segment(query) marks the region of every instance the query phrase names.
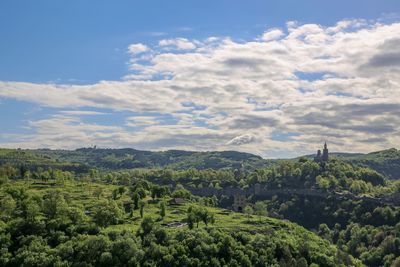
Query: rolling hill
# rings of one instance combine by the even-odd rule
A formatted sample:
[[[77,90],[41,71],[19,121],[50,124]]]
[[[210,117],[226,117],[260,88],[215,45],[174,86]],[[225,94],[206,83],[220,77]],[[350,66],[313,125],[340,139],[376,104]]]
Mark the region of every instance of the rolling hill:
[[[10,163],[17,166],[23,165],[29,168],[35,168],[40,167],[45,168],[49,167],[78,172],[84,172],[91,168],[114,170],[123,169],[146,168],[170,168],[176,170],[180,170],[192,168],[199,169],[242,169],[249,171],[256,169],[264,168],[282,160],[265,159],[259,156],[248,153],[233,151],[216,151],[200,152],[176,150],[160,151],[143,151],[130,148],[116,149],[107,149],[81,148],[74,150],[61,150],[39,149],[28,150],[20,149],[0,149],[0,165],[6,163]],[[394,148],[389,149],[365,154],[357,153],[346,153],[334,152],[329,155],[333,158],[338,158],[353,165],[358,166],[368,167],[381,173],[390,179],[400,179],[400,151]],[[306,155],[304,157],[311,158],[315,155]]]
[[[67,170],[83,171],[88,168],[95,168],[112,170],[140,168],[169,168],[179,170],[191,168],[200,169],[241,169],[252,170],[268,166],[274,162],[274,160],[267,160],[252,154],[234,151],[222,151],[200,152],[173,150],[156,152],[148,151],[143,151],[129,148],[119,149],[107,149],[82,148],[74,150],[56,150],[44,149],[30,150],[0,149],[0,164],[5,163],[10,163],[14,165],[26,165],[29,167],[40,166],[56,167]]]

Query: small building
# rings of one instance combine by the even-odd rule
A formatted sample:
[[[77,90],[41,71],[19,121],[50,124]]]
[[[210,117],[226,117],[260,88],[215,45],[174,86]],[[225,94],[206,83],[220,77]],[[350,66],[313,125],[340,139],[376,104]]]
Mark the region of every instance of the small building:
[[[172,198],[169,202],[170,205],[182,205],[187,202],[186,201],[186,200],[182,198]]]
[[[245,208],[247,205],[247,200],[246,195],[242,194],[235,194],[234,197],[233,210],[237,212],[243,212]]]

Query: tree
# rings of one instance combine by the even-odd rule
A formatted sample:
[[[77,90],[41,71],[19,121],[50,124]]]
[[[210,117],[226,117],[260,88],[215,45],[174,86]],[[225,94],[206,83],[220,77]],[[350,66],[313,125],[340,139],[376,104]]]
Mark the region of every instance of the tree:
[[[114,189],[112,192],[112,199],[115,200],[118,198],[118,189]]]
[[[267,207],[265,203],[260,201],[256,202],[254,211],[257,216],[258,214],[259,220],[261,223],[261,216],[265,216],[267,212]]]
[[[122,212],[115,201],[109,200],[111,201],[109,201],[105,203],[99,203],[95,208],[94,212],[93,219],[96,224],[101,227],[108,227],[106,226],[117,224],[122,217]]]
[[[157,185],[153,185],[151,188],[151,196],[153,200],[155,200],[158,194],[159,186]]]
[[[140,198],[141,199],[145,198],[147,195],[146,190],[142,187],[138,187],[134,190],[132,191],[135,192],[138,194],[139,194]]]
[[[184,189],[177,189],[172,193],[172,197],[177,198],[181,198],[190,199],[191,195],[191,194],[188,190]]]
[[[68,216],[72,223],[76,225],[80,225],[81,224],[86,220],[86,216],[83,211],[81,207],[70,207],[68,210]]]
[[[61,222],[65,222],[64,221],[67,215],[67,207],[68,207],[62,194],[60,191],[57,191],[53,190],[55,191],[50,191],[44,196],[43,207],[43,211],[47,218],[51,220],[52,219],[60,219]]]
[[[125,192],[125,187],[124,186],[120,186],[118,189],[118,192],[121,197]]]
[[[206,213],[208,214],[204,217],[203,221],[206,225],[207,227],[208,225],[208,223],[214,224],[215,222],[215,218],[214,214],[213,214],[209,212]]]
[[[247,205],[244,210],[244,211],[247,216],[248,221],[250,221],[250,216],[253,215],[254,211],[252,207],[249,205]]]
[[[23,246],[18,252],[14,259],[14,264],[11,265],[20,266],[52,266],[56,265],[54,261],[55,261],[54,255],[52,255],[51,250],[44,239],[40,236],[32,236],[28,246]]]
[[[367,168],[360,168],[358,172],[359,177],[366,182],[369,182],[375,186],[380,185],[384,185],[386,182],[385,178],[383,175],[379,173],[374,170]]]
[[[194,224],[196,221],[196,216],[194,212],[193,213],[193,208],[194,207],[190,206],[187,211],[187,216],[186,220],[188,224],[189,229],[193,229],[194,225]]]
[[[154,235],[156,239],[157,244],[161,244],[165,245],[168,240],[168,232],[163,228],[158,228],[154,231]]]
[[[134,205],[134,208],[135,210],[139,208],[140,195],[136,192],[134,192],[131,197]]]
[[[5,220],[6,221],[11,218],[16,208],[16,202],[10,195],[6,195],[5,197],[0,200],[0,211],[1,219]]]
[[[186,220],[190,229],[192,229],[195,222],[198,229],[199,225],[199,221],[203,221],[207,227],[209,223],[210,223],[214,224],[215,220],[214,214],[210,213],[208,209],[195,206],[190,206],[187,211],[187,216]]]
[[[166,206],[164,201],[163,200],[160,204],[160,214],[161,218],[164,218],[166,215]]]
[[[154,227],[154,222],[152,218],[150,217],[144,217],[142,221],[140,227],[138,231],[138,234],[141,238],[143,243],[145,239],[145,237],[151,233]]]
[[[214,207],[216,207],[218,204],[218,200],[217,196],[213,195],[210,199],[210,204]]]
[[[207,227],[208,225],[208,223],[214,223],[215,219],[214,220],[214,215],[209,212],[206,208],[204,208],[199,210],[199,214],[198,215],[203,222],[204,222]]]
[[[90,196],[91,193],[91,185],[92,187],[91,183],[92,183],[90,176],[86,175],[82,178],[82,180],[86,186],[86,187]]]
[[[91,181],[95,181],[97,178],[99,174],[98,170],[94,169],[90,169],[89,172],[89,176]]]
[[[168,195],[170,195],[170,188],[167,186],[161,186],[159,189],[159,197],[162,198]]]
[[[23,218],[28,221],[35,221],[38,217],[40,214],[40,207],[37,202],[31,198],[26,198],[28,199],[23,200],[21,204],[21,209]]]
[[[328,189],[330,185],[329,180],[327,178],[320,175],[319,174],[316,178],[316,183],[319,188],[324,190],[328,190]]]
[[[143,218],[144,210],[144,206],[145,208],[146,202],[144,201],[140,201],[139,203],[140,213],[140,217]]]
[[[16,178],[18,174],[18,170],[11,165],[11,164],[8,163],[3,165],[0,168],[0,177],[5,177],[11,179],[12,179]]]
[[[93,192],[93,194],[96,198],[97,196],[97,199],[100,199],[101,194],[102,196],[103,190],[101,187],[96,187]]]
[[[331,241],[332,243],[332,232],[328,226],[326,226],[328,225],[324,223],[319,225],[318,234],[320,236],[327,240]]]

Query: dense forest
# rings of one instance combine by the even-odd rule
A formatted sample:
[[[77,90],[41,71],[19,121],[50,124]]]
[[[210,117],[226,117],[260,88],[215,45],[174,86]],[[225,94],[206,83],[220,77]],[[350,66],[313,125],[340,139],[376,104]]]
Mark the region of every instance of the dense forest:
[[[247,153],[233,151],[207,152],[198,152],[175,150],[157,152],[136,150],[128,148],[124,149],[109,149],[87,148],[81,148],[74,150],[61,150],[39,149],[30,150],[16,149],[0,149],[0,164],[11,163],[18,165],[22,164],[28,167],[34,168],[38,166],[55,168],[77,172],[86,172],[91,168],[95,168],[105,170],[115,170],[141,168],[166,168],[176,170],[184,170],[192,168],[200,170],[210,169],[219,170],[226,170],[243,169],[247,171],[251,171],[268,167],[284,160],[276,159],[277,160],[264,159],[259,156]],[[365,154],[345,153],[330,153],[333,157],[356,166],[367,167],[377,171],[389,179],[400,179],[396,176],[400,173],[400,151],[393,148],[391,149]],[[314,155],[307,155],[306,158],[312,159]],[[298,161],[296,157],[293,161]]]
[[[128,186],[108,184],[90,180],[75,181],[69,174],[60,172],[59,176],[66,176],[54,183],[23,179],[3,182],[0,192],[1,205],[0,232],[1,266],[266,266],[361,266],[361,263],[326,240],[292,223],[266,217],[263,208],[256,210],[255,214],[240,214],[214,207],[216,204],[215,200],[193,196],[180,186],[170,190],[142,180],[137,180]],[[185,198],[185,203],[178,205],[168,204],[167,200],[178,196]]]
[[[136,168],[167,168],[179,170],[191,168],[202,169],[237,169],[244,168],[252,170],[265,167],[271,164],[274,160],[266,160],[258,156],[247,153],[232,151],[210,152],[197,152],[173,150],[158,152],[144,151],[127,148],[125,149],[108,149],[83,148],[74,150],[60,150],[40,149],[36,150],[6,149],[0,149],[0,163],[7,163],[24,164],[29,167],[46,166],[61,168],[65,170],[73,170],[77,172],[86,171],[89,167],[107,170],[129,169]]]
[[[248,169],[243,162],[260,162],[264,160],[248,154],[225,152],[203,153],[195,164],[196,155],[186,156],[184,161],[168,154],[176,166],[154,163],[139,168],[111,167],[93,167],[91,161],[80,151],[70,159],[58,151],[2,150],[0,170],[0,244],[1,254],[0,265],[9,266],[248,266],[400,266],[400,181],[391,180],[389,176],[355,160],[359,155],[333,157],[327,162],[317,163],[305,157],[289,160],[271,161]],[[247,203],[243,214],[231,211],[235,196],[223,193],[228,189],[234,189],[245,194]],[[213,168],[195,165],[220,156]],[[100,149],[99,160],[106,157]],[[260,189],[259,194],[252,191],[256,187]],[[90,153],[95,153],[97,149],[89,149]]]
[[[368,167],[373,169],[383,174],[391,179],[400,179],[400,151],[394,148],[391,149],[369,153],[367,154],[349,157],[346,160],[351,163],[356,165]]]

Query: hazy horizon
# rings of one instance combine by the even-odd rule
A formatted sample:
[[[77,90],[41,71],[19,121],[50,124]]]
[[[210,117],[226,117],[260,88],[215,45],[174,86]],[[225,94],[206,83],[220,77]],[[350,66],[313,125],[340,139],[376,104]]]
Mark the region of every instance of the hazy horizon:
[[[34,150],[58,150],[73,151],[81,149],[102,149],[106,150],[119,149],[130,149],[140,151],[160,152],[173,151],[196,152],[202,153],[213,152],[234,152],[247,153],[262,157],[264,159],[272,159],[270,160],[279,159],[291,159],[300,157],[305,156],[312,156],[316,154],[317,150],[315,152],[299,154],[291,157],[266,157],[260,154],[236,150],[233,149],[229,150],[196,150],[174,149],[168,149],[164,150],[150,149],[149,150],[139,149],[132,147],[108,147],[91,146],[87,147],[68,148],[64,149],[63,148],[59,149],[48,147],[30,148],[26,148],[0,147],[0,149],[11,149]],[[366,154],[378,152],[383,150],[377,151],[362,152],[346,151],[329,151],[329,154]],[[390,147],[392,148],[386,148],[382,150],[396,149],[398,148]],[[317,148],[322,150],[322,145],[321,148]]]

